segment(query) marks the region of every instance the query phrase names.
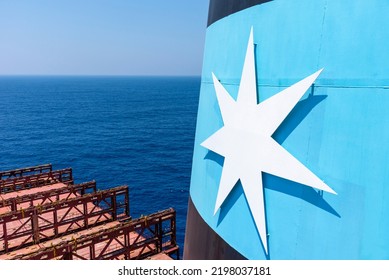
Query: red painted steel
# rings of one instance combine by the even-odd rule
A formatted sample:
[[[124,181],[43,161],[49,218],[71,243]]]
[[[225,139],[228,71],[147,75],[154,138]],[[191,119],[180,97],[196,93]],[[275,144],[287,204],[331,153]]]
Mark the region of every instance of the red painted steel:
[[[0,208],[5,207],[9,207],[11,211],[19,210],[22,208],[26,209],[26,208],[44,204],[51,203],[61,200],[68,199],[79,196],[89,193],[97,192],[95,180],[90,182],[82,183],[83,184],[70,185],[60,188],[47,190],[14,197],[11,197],[7,199],[0,200]]]
[[[0,180],[0,194],[5,193],[27,189],[39,187],[46,185],[52,184],[57,182],[68,183],[70,184],[73,183],[72,168],[67,168],[65,169],[52,171],[44,173],[29,175],[21,177],[9,178],[4,180]]]
[[[179,248],[176,243],[176,212],[172,209],[168,209],[133,221],[129,215],[129,195],[127,185],[102,191],[96,191],[96,181],[73,185],[72,168],[53,171],[51,164],[35,166],[6,171],[0,171],[0,214],[0,239],[0,259],[150,259],[154,256],[167,259],[174,254],[179,258]]]
[[[77,231],[106,222],[114,220],[122,213],[127,216],[129,215],[129,207],[128,186],[122,186],[70,199],[62,200],[47,204],[39,205],[7,213],[0,215],[0,243],[2,246],[0,253],[18,249],[29,244],[34,244],[72,232]]]
[[[43,164],[45,165],[41,165],[35,166],[22,168],[11,170],[4,171],[0,171],[0,180],[4,180],[10,178],[16,177],[20,177],[42,173],[46,173],[52,171],[52,165],[50,164]]]
[[[84,236],[75,240],[67,241],[30,253],[13,257],[13,259],[30,259],[37,260],[60,259],[144,259],[160,253],[165,253],[172,256],[175,253],[177,260],[179,257],[179,249],[176,243],[176,211],[171,208],[146,217],[142,217],[128,222],[122,223],[112,228],[102,230],[89,235]]]

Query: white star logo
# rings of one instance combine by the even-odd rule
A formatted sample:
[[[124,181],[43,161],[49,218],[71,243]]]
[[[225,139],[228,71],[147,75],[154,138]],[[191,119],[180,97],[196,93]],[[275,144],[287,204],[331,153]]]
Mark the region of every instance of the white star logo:
[[[214,211],[216,213],[238,181],[240,179],[247,201],[262,242],[266,254],[268,253],[267,234],[265,218],[264,195],[262,183],[262,172],[268,173],[277,176],[324,191],[335,194],[335,192],[273,139],[272,135],[320,74],[320,70],[277,94],[258,104],[257,100],[253,36],[253,30],[251,29],[238,95],[236,101],[232,98],[213,73],[213,80],[218,102],[221,112],[224,126],[200,145],[220,155],[225,158]]]

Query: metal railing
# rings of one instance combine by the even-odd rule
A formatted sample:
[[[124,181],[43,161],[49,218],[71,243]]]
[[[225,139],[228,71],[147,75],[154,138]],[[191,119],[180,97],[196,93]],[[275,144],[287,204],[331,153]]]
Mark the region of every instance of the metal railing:
[[[61,188],[48,190],[9,198],[7,199],[0,200],[0,208],[9,207],[10,211],[14,211],[19,210],[23,208],[25,209],[31,207],[48,203],[52,203],[60,200],[73,198],[74,197],[81,196],[85,194],[92,193],[97,191],[95,181],[94,181],[73,185],[69,185]]]
[[[0,215],[0,246],[1,244],[0,253],[4,253],[24,247],[28,245],[34,244],[70,233],[78,231],[110,221],[115,221],[122,212],[129,217],[129,207],[128,186],[122,186],[89,194],[79,197],[57,201],[51,203],[30,207],[25,209],[21,209]]]
[[[28,175],[32,175],[42,173],[46,173],[52,171],[52,165],[50,164],[43,164],[45,165],[40,165],[29,167],[22,168],[11,170],[4,171],[0,171],[0,180],[4,180],[9,178],[22,177]]]
[[[179,248],[176,243],[176,211],[171,208],[146,217],[142,217],[128,222],[122,223],[114,227],[96,232],[92,234],[83,236],[74,240],[65,241],[39,250],[32,253],[16,256],[12,259],[32,259],[36,260],[59,259],[144,259],[159,253],[165,253],[169,255],[176,255],[177,260],[179,257]]]
[[[52,171],[44,173],[29,175],[21,177],[9,178],[4,180],[0,180],[0,193],[7,193],[27,189],[45,186],[46,185],[57,183],[57,182],[68,183],[68,184],[73,183],[72,168],[67,168],[65,169]]]

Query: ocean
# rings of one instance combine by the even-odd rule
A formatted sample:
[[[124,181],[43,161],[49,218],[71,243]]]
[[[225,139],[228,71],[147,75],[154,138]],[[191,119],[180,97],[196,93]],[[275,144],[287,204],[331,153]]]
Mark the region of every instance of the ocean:
[[[191,168],[200,82],[200,77],[142,77],[108,76],[4,76],[0,78],[0,170],[5,170],[47,163],[52,163],[55,170],[72,166],[75,183],[97,180],[97,188],[101,190],[111,187],[128,184],[130,195],[130,215],[134,218],[172,207],[177,211],[177,239],[182,255],[184,238]]]

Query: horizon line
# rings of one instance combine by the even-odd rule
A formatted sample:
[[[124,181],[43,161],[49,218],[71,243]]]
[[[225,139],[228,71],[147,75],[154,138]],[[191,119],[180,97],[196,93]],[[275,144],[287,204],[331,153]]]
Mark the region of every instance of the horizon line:
[[[195,75],[175,75],[169,74],[163,75],[159,75],[137,74],[0,74],[0,77],[201,77],[201,74]]]

